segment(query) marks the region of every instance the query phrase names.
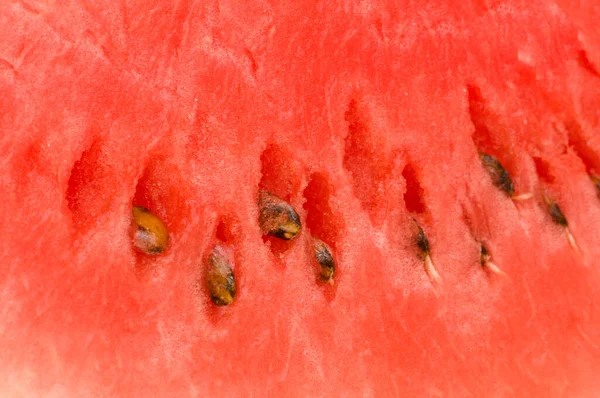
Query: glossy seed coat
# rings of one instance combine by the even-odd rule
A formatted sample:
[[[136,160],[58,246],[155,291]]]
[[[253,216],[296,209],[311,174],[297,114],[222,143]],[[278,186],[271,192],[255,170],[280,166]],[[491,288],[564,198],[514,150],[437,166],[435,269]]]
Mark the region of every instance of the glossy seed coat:
[[[548,207],[548,212],[555,223],[559,225],[564,227],[568,227],[568,222],[564,214],[559,206],[556,201],[550,199],[544,192],[543,197],[544,201]]]
[[[488,172],[492,180],[493,184],[511,197],[515,194],[514,185],[512,180],[508,172],[499,161],[496,157],[486,154],[487,153],[479,152],[480,158],[484,167]]]
[[[210,297],[213,303],[218,306],[225,306],[231,304],[235,297],[237,288],[234,274],[231,266],[227,260],[216,248],[210,255],[208,259],[207,278],[207,283]]]
[[[568,226],[568,222],[562,211],[559,206],[556,202],[553,202],[553,203],[549,205],[549,212],[554,222],[562,226],[566,227]]]
[[[317,238],[313,238],[313,245],[315,258],[319,267],[319,278],[322,282],[327,283],[333,284],[333,279],[335,272],[335,262],[332,249],[324,242]]]
[[[295,238],[301,230],[301,226],[300,217],[291,205],[282,199],[262,189],[259,193],[259,210],[260,208],[259,220],[260,228],[264,234],[287,240],[291,240]]]
[[[132,210],[133,218],[132,222],[133,240],[133,244],[135,248],[143,253],[150,255],[157,255],[163,252],[167,248],[169,237],[168,231],[163,222],[146,208],[141,206],[134,206]]]
[[[432,282],[438,285],[442,285],[442,280],[434,265],[430,255],[430,246],[429,241],[422,227],[415,221],[415,223],[417,226],[417,232],[415,238],[415,243],[419,250],[419,255],[422,259],[424,263],[424,268],[427,274]]]

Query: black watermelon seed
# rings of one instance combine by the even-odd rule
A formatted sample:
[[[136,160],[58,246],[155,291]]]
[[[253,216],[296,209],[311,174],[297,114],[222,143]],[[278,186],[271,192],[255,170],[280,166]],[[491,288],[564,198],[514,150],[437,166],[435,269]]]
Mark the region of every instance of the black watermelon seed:
[[[484,167],[488,172],[492,180],[493,184],[511,197],[514,195],[514,185],[512,180],[508,172],[499,161],[498,159],[486,153],[480,152],[479,154]]]
[[[287,240],[291,240],[295,238],[301,230],[301,225],[300,218],[292,206],[288,203],[275,195],[263,190],[259,191],[259,209],[260,207],[259,221],[260,227],[264,234]]]

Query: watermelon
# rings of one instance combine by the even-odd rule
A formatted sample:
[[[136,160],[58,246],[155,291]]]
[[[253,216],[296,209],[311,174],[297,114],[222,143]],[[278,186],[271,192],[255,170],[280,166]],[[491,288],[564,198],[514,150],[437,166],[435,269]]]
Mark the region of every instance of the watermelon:
[[[2,396],[380,396],[593,397],[600,391],[600,274],[598,266],[600,147],[600,3],[592,0],[354,1],[237,2],[215,1],[4,1],[0,9],[0,173],[1,251],[0,389]]]

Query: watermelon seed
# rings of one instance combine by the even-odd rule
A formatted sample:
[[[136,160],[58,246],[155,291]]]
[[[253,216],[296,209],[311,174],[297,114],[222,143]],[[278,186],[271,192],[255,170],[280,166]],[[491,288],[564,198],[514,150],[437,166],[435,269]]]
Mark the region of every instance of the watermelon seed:
[[[316,260],[320,267],[319,274],[319,278],[322,282],[334,285],[335,261],[333,257],[331,248],[326,243],[319,239],[313,237],[313,244],[314,252]]]
[[[235,297],[237,288],[233,271],[230,264],[220,252],[215,248],[210,255],[208,261],[207,280],[210,297],[213,303],[218,306],[225,306],[231,304]]]
[[[568,227],[568,223],[565,217],[560,208],[556,202],[548,203],[549,207],[549,212],[554,222],[561,226]]]
[[[134,206],[132,210],[133,216],[132,224],[133,234],[133,244],[135,248],[144,253],[150,255],[155,255],[159,254],[165,250],[168,244],[169,236],[168,231],[163,222],[146,208],[141,206]]]
[[[260,190],[259,195],[259,206],[260,210],[259,221],[260,227],[264,234],[287,240],[293,239],[297,236],[301,229],[301,223],[298,215],[291,205],[282,199],[264,190]]]
[[[422,254],[422,255],[426,256],[430,254],[430,247],[428,239],[426,236],[424,231],[421,226],[418,226],[418,231],[416,239],[416,243],[418,247]]]
[[[590,177],[598,192],[599,197],[600,195],[600,178],[593,175],[590,176]]]
[[[496,264],[491,261],[491,255],[489,251],[486,246],[482,242],[481,247],[481,255],[480,259],[481,265],[484,269],[486,269],[495,274],[508,278],[507,274],[500,269]]]
[[[530,199],[534,195],[531,193],[526,193],[515,195],[514,184],[508,172],[500,162],[498,159],[491,155],[480,151],[479,154],[482,164],[490,176],[494,185],[504,192],[514,200],[520,201]]]
[[[577,243],[568,226],[568,222],[564,214],[557,203],[546,195],[546,193],[541,193],[544,201],[548,207],[548,211],[553,221],[557,224],[565,228],[565,232],[569,243],[571,247],[577,255],[581,256],[581,251]]]
[[[479,155],[481,160],[484,167],[488,172],[492,179],[493,184],[500,189],[512,197],[514,194],[514,185],[512,180],[508,172],[502,165],[497,158],[483,152],[480,152]]]
[[[564,227],[568,227],[568,223],[566,218],[563,213],[556,201],[552,200],[547,194],[543,192],[542,197],[544,202],[548,207],[548,211],[554,222],[559,225]]]
[[[427,237],[424,231],[421,226],[417,222],[418,231],[415,240],[415,242],[420,252],[420,256],[424,262],[424,268],[431,281],[439,285],[442,285],[442,280],[433,263],[431,259],[430,252],[430,245]]]

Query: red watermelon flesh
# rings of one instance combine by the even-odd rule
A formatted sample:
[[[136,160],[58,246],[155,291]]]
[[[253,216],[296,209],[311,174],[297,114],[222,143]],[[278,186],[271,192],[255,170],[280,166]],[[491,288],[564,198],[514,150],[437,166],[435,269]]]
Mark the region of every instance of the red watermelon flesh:
[[[5,0],[0,8],[0,171],[1,251],[0,383],[3,396],[264,396],[596,396],[600,387],[599,243],[600,202],[590,176],[600,174],[600,4],[595,1],[450,1],[192,2],[42,2]],[[290,202],[300,215],[304,230],[291,242],[263,238],[258,223],[258,189],[265,189]],[[206,258],[216,243],[229,248],[238,285],[235,301],[225,308],[212,305],[202,281]],[[168,249],[157,257],[134,252],[129,232],[132,205],[145,206],[164,221],[171,235]],[[493,185],[477,154],[479,150],[497,157],[513,178],[516,194],[533,193],[531,200],[514,201]],[[311,237],[325,240],[334,250],[338,266],[333,287],[316,282]],[[414,243],[414,219],[428,236],[431,258],[444,285],[432,284]],[[552,222],[543,194],[560,205],[581,253],[570,247],[565,228]],[[486,271],[480,264],[482,241],[507,278]]]

